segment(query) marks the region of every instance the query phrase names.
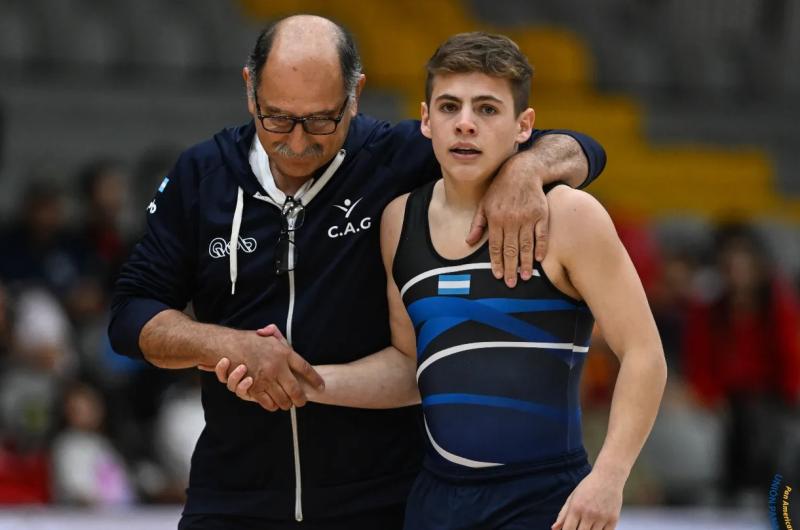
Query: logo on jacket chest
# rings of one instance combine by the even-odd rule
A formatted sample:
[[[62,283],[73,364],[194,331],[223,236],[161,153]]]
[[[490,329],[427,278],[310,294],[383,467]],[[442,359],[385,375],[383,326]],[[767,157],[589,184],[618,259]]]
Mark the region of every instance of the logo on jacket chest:
[[[213,258],[217,259],[222,258],[230,254],[230,243],[222,237],[218,237],[211,240],[209,244],[209,255]],[[237,247],[239,251],[249,254],[255,251],[257,247],[257,243],[254,237],[243,237],[239,236]]]
[[[362,217],[359,221],[355,216],[350,218],[359,202],[364,198],[362,197],[353,202],[349,199],[345,199],[342,205],[331,205],[344,213],[344,220],[338,224],[330,226],[327,231],[328,237],[333,238],[343,237],[349,235],[368,230],[371,226],[372,222],[371,217]]]

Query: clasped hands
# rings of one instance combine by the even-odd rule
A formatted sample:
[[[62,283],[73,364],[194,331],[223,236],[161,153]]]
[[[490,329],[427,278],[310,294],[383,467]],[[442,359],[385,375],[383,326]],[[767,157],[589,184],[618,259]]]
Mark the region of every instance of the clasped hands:
[[[233,345],[231,350],[237,352],[237,356],[222,357],[216,366],[198,365],[199,370],[214,372],[221,383],[243,400],[256,402],[268,411],[289,410],[292,406],[299,407],[304,406],[308,399],[307,394],[312,390],[320,391],[324,389],[324,381],[314,368],[301,356],[293,350],[274,323],[254,331],[238,331],[239,344]]]

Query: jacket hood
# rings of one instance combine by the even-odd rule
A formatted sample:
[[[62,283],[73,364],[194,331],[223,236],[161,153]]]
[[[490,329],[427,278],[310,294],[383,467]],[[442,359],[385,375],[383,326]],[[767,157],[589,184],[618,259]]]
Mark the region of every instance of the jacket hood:
[[[230,174],[245,194],[252,196],[259,192],[264,195],[265,191],[256,178],[249,163],[249,152],[255,133],[255,122],[251,121],[246,124],[231,128],[227,128],[214,135],[214,141],[220,151],[223,162],[230,170]]]

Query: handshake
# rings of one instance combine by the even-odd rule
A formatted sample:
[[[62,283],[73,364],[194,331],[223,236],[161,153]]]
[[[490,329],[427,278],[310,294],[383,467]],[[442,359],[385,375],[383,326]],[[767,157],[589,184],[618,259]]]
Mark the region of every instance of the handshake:
[[[200,370],[215,373],[219,381],[224,384],[241,399],[258,403],[268,411],[289,410],[292,406],[299,407],[304,406],[310,398],[324,390],[324,381],[317,371],[302,357],[293,350],[276,325],[271,324],[255,331],[235,331],[227,345],[225,351],[215,366],[197,365]]]

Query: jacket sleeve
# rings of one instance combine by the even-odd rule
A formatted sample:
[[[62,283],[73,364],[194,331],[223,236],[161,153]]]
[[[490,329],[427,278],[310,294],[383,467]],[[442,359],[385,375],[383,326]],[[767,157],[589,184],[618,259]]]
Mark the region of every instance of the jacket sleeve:
[[[111,344],[115,352],[134,358],[144,358],[139,345],[139,334],[146,323],[158,313],[169,308],[183,310],[191,297],[195,275],[195,216],[194,199],[196,195],[194,166],[189,156],[184,154],[173,169],[164,179],[146,209],[147,220],[145,233],[122,268],[113,291],[110,323],[108,331]]]
[[[519,147],[522,149],[526,149],[533,145],[538,138],[550,134],[561,134],[570,136],[579,144],[587,160],[588,166],[588,174],[586,178],[579,187],[579,189],[585,188],[599,176],[605,168],[606,162],[606,154],[604,149],[601,144],[591,137],[585,134],[565,129],[546,129],[544,130],[534,129],[529,141]]]
[[[392,127],[390,134],[373,146],[373,151],[379,153],[390,153],[390,159],[389,164],[399,182],[398,195],[409,192],[426,183],[441,178],[441,170],[434,154],[431,141],[420,132],[420,120],[402,120]]]
[[[394,153],[393,164],[396,174],[402,177],[407,177],[408,181],[404,192],[409,191],[427,182],[440,178],[441,174],[438,163],[435,158],[430,140],[422,135],[420,131],[420,122],[416,120],[404,120],[394,126],[390,137],[392,142],[397,142],[390,147]],[[534,129],[530,139],[519,146],[521,150],[529,149],[540,137],[550,134],[562,134],[570,136],[578,142],[588,162],[588,175],[578,188],[585,188],[601,174],[606,164],[606,154],[604,149],[598,142],[588,135],[565,129],[552,129],[542,130]]]

